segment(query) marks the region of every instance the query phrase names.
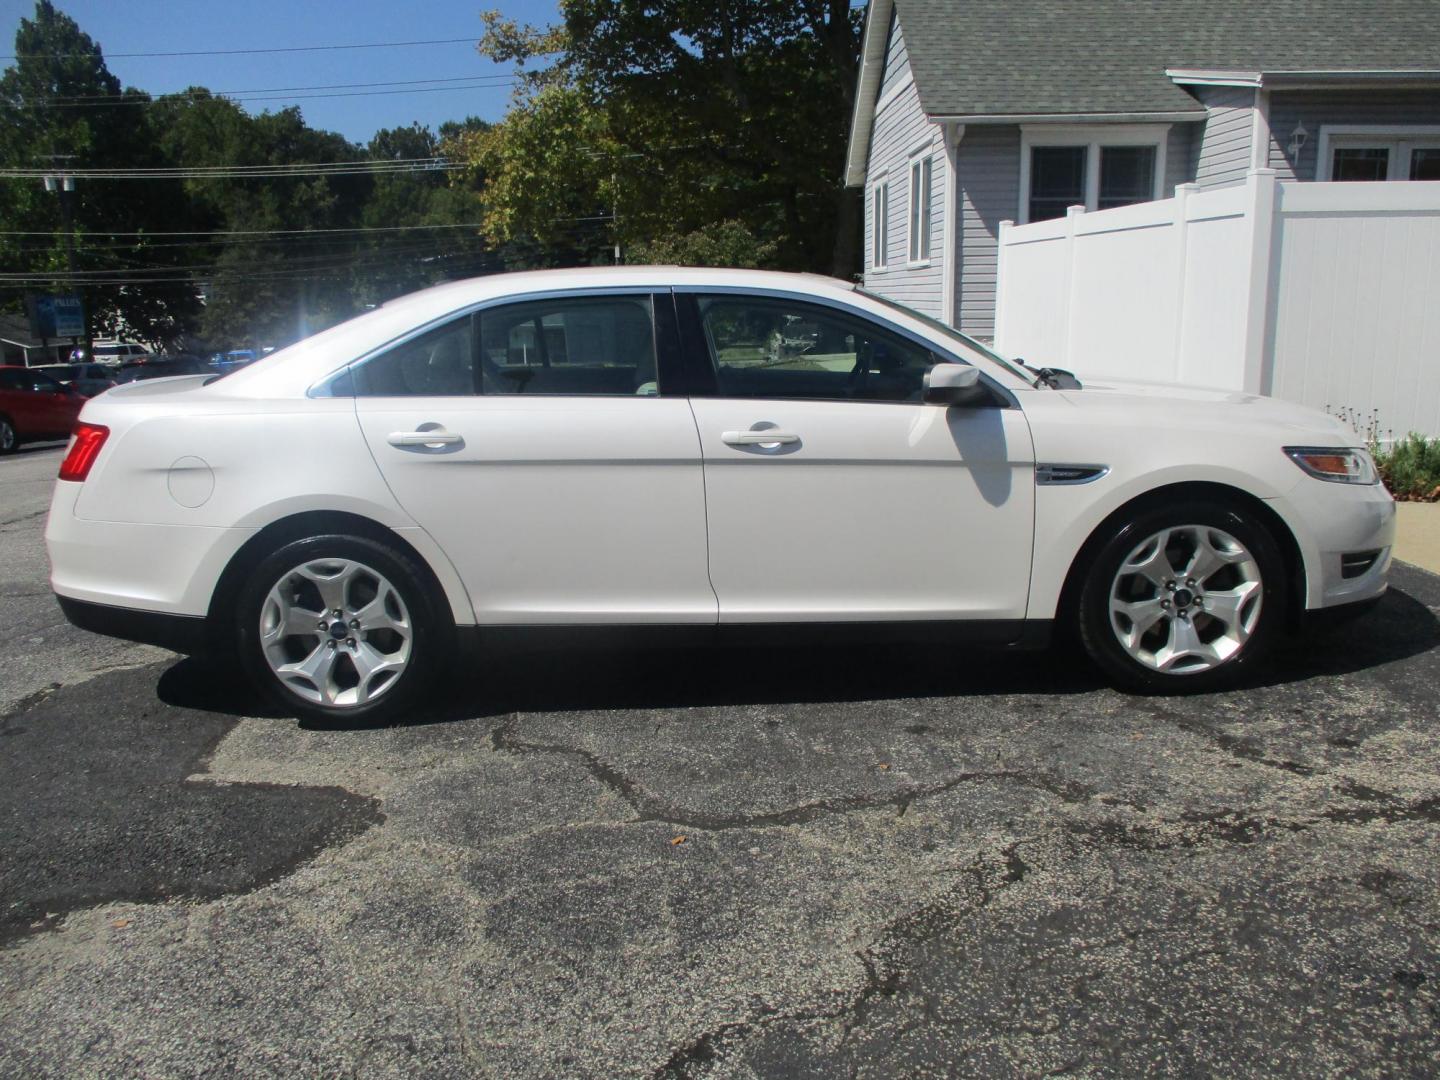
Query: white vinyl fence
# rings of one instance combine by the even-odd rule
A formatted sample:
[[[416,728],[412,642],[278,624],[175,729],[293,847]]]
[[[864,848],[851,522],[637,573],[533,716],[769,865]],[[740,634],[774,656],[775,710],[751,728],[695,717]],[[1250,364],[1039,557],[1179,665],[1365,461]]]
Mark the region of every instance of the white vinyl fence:
[[[1073,207],[1067,218],[1026,225],[1001,224],[996,346],[1036,366],[1066,367],[1077,374],[1192,384],[1267,394],[1355,417],[1363,427],[1376,417],[1381,439],[1413,431],[1440,436],[1440,182],[1276,183],[1274,170],[1256,169],[1243,185],[1205,191],[1183,184],[1171,199],[1091,213]]]

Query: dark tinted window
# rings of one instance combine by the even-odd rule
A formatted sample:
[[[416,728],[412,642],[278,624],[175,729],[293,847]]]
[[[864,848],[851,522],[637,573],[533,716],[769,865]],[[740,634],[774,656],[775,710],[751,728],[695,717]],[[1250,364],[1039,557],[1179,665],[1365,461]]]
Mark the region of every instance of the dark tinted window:
[[[1031,152],[1030,198],[1028,210],[1029,221],[1034,222],[1065,216],[1068,206],[1086,203],[1086,171],[1088,147],[1082,146],[1034,147]]]
[[[457,396],[473,394],[475,389],[472,317],[466,316],[410,340],[370,359],[356,369],[354,375],[354,392],[361,396]]]
[[[1098,209],[1105,209],[1152,200],[1154,196],[1156,150],[1155,146],[1118,146],[1100,148],[1100,184],[1098,196]]]
[[[841,399],[900,402],[921,402],[924,376],[938,359],[931,351],[859,318],[822,306],[778,299],[719,296],[699,298],[699,310],[706,341],[714,364],[720,396],[804,399]]]
[[[487,309],[479,312],[482,392],[488,395],[520,394],[561,395],[651,395],[659,393],[651,306],[648,296],[616,296],[599,298],[575,298],[530,302]]]

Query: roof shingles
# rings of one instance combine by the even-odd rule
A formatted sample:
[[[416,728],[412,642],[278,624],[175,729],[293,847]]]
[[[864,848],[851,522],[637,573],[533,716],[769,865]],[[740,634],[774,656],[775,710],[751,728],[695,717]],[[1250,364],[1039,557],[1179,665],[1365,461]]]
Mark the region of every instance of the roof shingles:
[[[1172,0],[895,0],[921,104],[930,116],[1067,115],[1203,111],[1196,100],[1164,75],[1167,68],[1261,71],[1411,71],[1440,69],[1440,3],[1435,0],[1211,0],[1204,4]]]

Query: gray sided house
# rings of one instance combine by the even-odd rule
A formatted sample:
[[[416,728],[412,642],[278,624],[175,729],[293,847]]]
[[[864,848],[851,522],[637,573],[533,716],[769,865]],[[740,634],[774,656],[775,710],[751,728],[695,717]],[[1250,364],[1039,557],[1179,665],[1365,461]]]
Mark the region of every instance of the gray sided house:
[[[979,337],[994,333],[998,226],[1063,216],[1072,204],[1096,210],[1167,197],[1182,182],[1211,187],[1242,182],[1250,168],[1273,167],[1281,180],[1440,181],[1440,0],[1214,0],[1206,5],[1153,0],[869,0],[845,181],[865,191],[865,285]]]

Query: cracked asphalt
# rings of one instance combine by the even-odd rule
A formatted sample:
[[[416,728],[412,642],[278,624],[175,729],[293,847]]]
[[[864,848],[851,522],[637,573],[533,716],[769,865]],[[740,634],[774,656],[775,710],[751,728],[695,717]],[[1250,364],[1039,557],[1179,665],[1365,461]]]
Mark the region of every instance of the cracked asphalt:
[[[7,614],[0,636],[0,1075],[25,1077],[267,1075],[498,1077],[1434,1076],[1440,1069],[1440,744],[1440,578],[1402,565],[1383,604],[1363,621],[1291,645],[1244,691],[1196,698],[1126,698],[1060,652],[1020,656],[906,648],[755,650],[512,648],[491,653],[450,702],[408,727],[320,731],[265,713],[234,678],[193,661],[67,628],[44,588],[43,506],[59,453],[41,448],[0,462],[0,592]]]

